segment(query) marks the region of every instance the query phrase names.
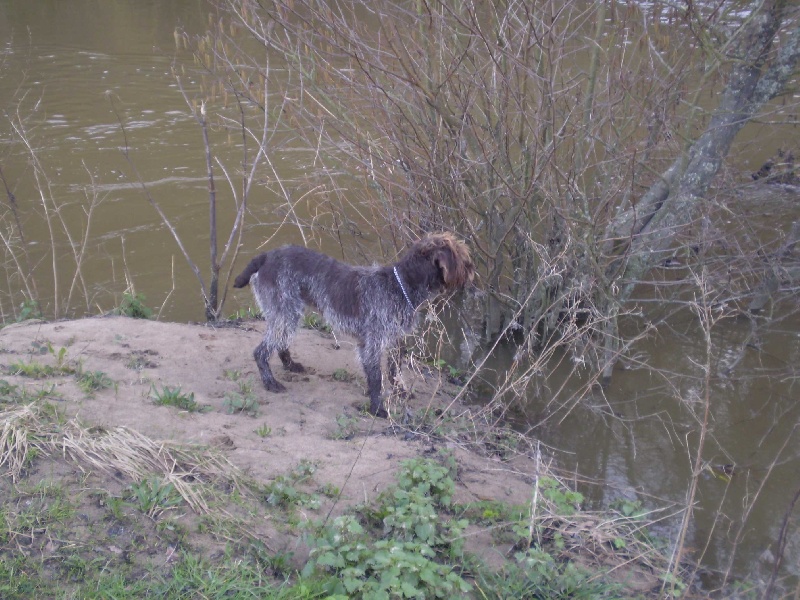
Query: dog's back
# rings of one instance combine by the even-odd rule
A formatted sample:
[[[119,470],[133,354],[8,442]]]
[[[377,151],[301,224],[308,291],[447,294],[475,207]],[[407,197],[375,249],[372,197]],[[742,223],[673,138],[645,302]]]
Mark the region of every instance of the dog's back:
[[[312,306],[346,329],[353,329],[345,320],[357,316],[361,289],[365,283],[365,277],[374,272],[375,268],[348,265],[322,253],[304,247],[288,245],[261,254],[254,258],[234,281],[234,288],[245,288],[257,272],[258,282],[253,281],[256,298],[263,311],[266,306],[277,303],[282,304],[289,303],[299,311],[298,301]]]

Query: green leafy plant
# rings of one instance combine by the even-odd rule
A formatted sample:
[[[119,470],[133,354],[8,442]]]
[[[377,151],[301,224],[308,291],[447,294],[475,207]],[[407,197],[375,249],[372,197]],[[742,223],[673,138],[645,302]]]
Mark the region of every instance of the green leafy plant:
[[[642,519],[644,514],[646,514],[646,510],[643,506],[641,500],[632,500],[625,498],[620,498],[610,503],[610,508],[616,510],[624,516],[634,519]]]
[[[423,359],[421,360],[445,375],[448,381],[457,385],[463,385],[464,381],[464,373],[456,367],[448,363],[443,359],[440,358],[436,359]]]
[[[322,572],[334,575],[329,581],[329,592],[350,597],[445,598],[462,597],[472,589],[452,565],[446,564],[447,557],[461,556],[460,539],[467,522],[445,518],[445,510],[451,503],[454,484],[447,468],[425,459],[413,459],[403,463],[397,478],[397,487],[382,494],[372,516],[381,520],[383,535],[375,542],[356,517],[349,515],[340,516],[328,527],[322,529],[319,536],[310,542],[313,547],[310,559],[303,571],[304,576]]]
[[[348,383],[355,380],[355,376],[344,368],[340,368],[333,371],[332,378],[337,381]]]
[[[223,405],[227,414],[244,413],[254,418],[258,413],[259,405],[257,400],[254,396],[250,395],[245,396],[237,392],[226,392]]]
[[[404,461],[397,476],[398,486],[401,490],[417,492],[423,496],[429,496],[434,503],[447,507],[451,504],[452,496],[455,490],[455,484],[450,474],[449,469],[431,460],[418,458]]]
[[[264,499],[268,505],[289,509],[298,506],[314,509],[318,508],[320,504],[319,498],[315,495],[307,493],[297,487],[312,478],[316,468],[313,464],[307,461],[301,461],[301,463],[287,475],[281,475],[263,487]]]
[[[579,492],[570,490],[553,478],[547,477],[543,477],[539,479],[543,497],[553,503],[555,513],[564,516],[569,516],[575,514],[584,500],[583,495]]]
[[[26,299],[19,305],[19,312],[16,318],[17,323],[32,319],[41,318],[42,314],[38,304],[35,300],[30,299]]]
[[[321,494],[329,498],[335,498],[339,496],[341,491],[339,487],[331,483],[327,483],[318,490]]]
[[[122,296],[122,300],[119,306],[113,312],[118,315],[125,316],[132,318],[143,319],[150,319],[153,311],[144,304],[145,300],[145,296],[141,294],[133,294],[129,292],[124,292]]]

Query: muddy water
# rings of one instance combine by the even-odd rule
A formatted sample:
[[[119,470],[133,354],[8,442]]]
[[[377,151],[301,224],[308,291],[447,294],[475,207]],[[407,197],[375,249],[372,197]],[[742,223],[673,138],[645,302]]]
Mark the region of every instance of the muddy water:
[[[27,139],[41,168],[37,185],[30,154],[15,134],[16,144],[2,149],[2,171],[18,203],[41,298],[51,297],[56,286],[63,305],[76,273],[69,237],[57,221],[52,238],[42,218],[45,212],[39,189],[45,188],[47,210],[54,221],[56,205],[63,213],[75,245],[87,238],[83,269],[89,299],[71,300],[69,314],[95,313],[115,307],[126,288],[145,295],[148,304],[161,311],[162,318],[185,320],[204,318],[198,284],[174,242],[138,184],[136,172],[177,229],[190,255],[208,278],[208,195],[201,133],[179,91],[171,68],[191,58],[176,50],[174,33],[177,27],[189,32],[203,32],[209,17],[209,7],[201,0],[114,2],[5,2],[0,5],[0,37],[3,41],[0,106],[23,119]],[[45,314],[65,314],[67,306],[44,305]],[[227,163],[229,146],[221,143],[216,150]],[[93,201],[97,204],[89,220],[83,207]],[[186,76],[184,85],[191,89],[196,81]],[[219,202],[231,201],[222,189]],[[52,276],[54,259],[57,265],[57,283]],[[3,313],[12,311],[4,297]],[[50,252],[53,240],[57,249],[55,259]],[[130,161],[122,154],[127,145]]]
[[[207,196],[201,135],[176,87],[170,65],[188,58],[175,51],[174,28],[202,32],[210,12],[202,0],[135,0],[113,2],[42,0],[12,0],[0,3],[0,107],[23,118],[27,138],[41,166],[39,187],[48,191],[64,215],[75,240],[88,239],[82,271],[89,298],[73,305],[76,315],[110,309],[130,285],[161,311],[161,319],[202,320],[198,285],[167,231],[135,183],[133,165],[181,233],[188,250],[207,272]],[[675,316],[638,347],[654,370],[618,370],[610,386],[571,411],[551,409],[572,402],[574,387],[557,394],[544,390],[527,405],[524,420],[554,449],[567,475],[574,472],[590,502],[598,506],[620,499],[640,499],[648,506],[671,506],[676,514],[685,503],[699,427],[697,417],[707,396],[712,407],[705,468],[695,500],[696,517],[689,532],[689,546],[702,565],[702,578],[711,587],[721,581],[718,573],[728,571],[735,577],[767,578],[773,566],[776,537],[792,496],[800,484],[800,409],[796,365],[800,363],[800,322],[795,318],[783,320],[761,336],[761,353],[747,346],[750,322],[728,320],[712,330],[712,376],[706,385],[701,368],[707,352],[695,318],[688,314]],[[41,297],[52,297],[52,262],[59,271],[59,294],[66,295],[75,271],[67,236],[57,230],[52,240],[40,217],[44,212],[29,155],[20,141],[0,147],[0,166],[21,210],[29,259],[36,268]],[[791,589],[800,574],[800,538],[797,514],[792,516],[781,572]],[[674,540],[677,518],[662,520],[657,531]],[[252,231],[245,252],[252,252],[259,239],[272,231]],[[97,204],[87,232],[86,204],[96,191]],[[300,241],[297,231],[287,228],[275,242]],[[267,207],[277,199],[260,189],[255,202]],[[14,316],[5,291],[0,299],[4,316]],[[228,305],[228,312],[251,301],[245,294]],[[22,285],[12,278],[0,284],[0,291]],[[127,141],[132,163],[121,153]],[[724,367],[739,360],[731,375]]]

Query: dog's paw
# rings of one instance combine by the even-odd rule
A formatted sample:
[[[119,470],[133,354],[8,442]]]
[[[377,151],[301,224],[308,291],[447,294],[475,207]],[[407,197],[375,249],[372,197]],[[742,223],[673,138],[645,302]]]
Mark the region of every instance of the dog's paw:
[[[288,366],[284,366],[286,370],[293,373],[306,373],[306,368],[302,364],[293,361]]]
[[[278,381],[273,379],[272,381],[268,382],[264,381],[264,386],[266,390],[271,392],[278,393],[286,392],[286,387]]]
[[[388,419],[389,415],[385,409],[381,407],[374,409],[371,406],[368,410],[369,413],[378,418]]]
[[[392,395],[399,399],[404,400],[408,400],[415,399],[415,396],[412,391],[403,387],[397,386],[392,389]]]

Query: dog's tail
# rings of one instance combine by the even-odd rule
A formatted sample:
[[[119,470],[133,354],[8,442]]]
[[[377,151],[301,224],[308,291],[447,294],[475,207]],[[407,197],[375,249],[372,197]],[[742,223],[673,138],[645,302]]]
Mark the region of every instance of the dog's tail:
[[[248,285],[253,274],[257,272],[266,260],[266,253],[259,255],[252,259],[242,272],[235,278],[233,286],[235,288],[242,288]]]

